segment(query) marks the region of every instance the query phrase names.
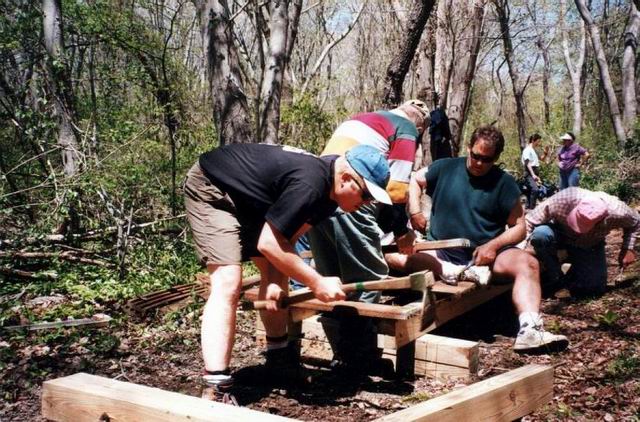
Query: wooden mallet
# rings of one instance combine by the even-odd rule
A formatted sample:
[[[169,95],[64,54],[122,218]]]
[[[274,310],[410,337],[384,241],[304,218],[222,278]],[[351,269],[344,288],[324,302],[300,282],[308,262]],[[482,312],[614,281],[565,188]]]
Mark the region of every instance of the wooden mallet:
[[[345,293],[382,290],[393,290],[410,289],[422,293],[422,313],[423,327],[432,320],[436,309],[432,309],[435,302],[431,288],[435,282],[433,274],[429,271],[420,271],[412,274],[408,276],[371,281],[352,283],[342,285],[342,289]],[[308,287],[294,291],[288,296],[283,298],[277,302],[278,308],[282,309],[288,306],[315,298],[314,294]],[[276,301],[271,300],[259,300],[252,303],[255,310],[262,310],[266,309]]]

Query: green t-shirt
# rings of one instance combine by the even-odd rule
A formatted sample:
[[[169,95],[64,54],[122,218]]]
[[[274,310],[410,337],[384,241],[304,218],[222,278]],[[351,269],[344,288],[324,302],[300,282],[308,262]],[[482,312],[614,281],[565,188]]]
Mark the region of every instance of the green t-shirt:
[[[484,176],[478,177],[469,174],[466,167],[466,157],[435,160],[426,173],[427,193],[432,199],[429,240],[440,240],[456,238],[466,238],[470,240],[473,248],[486,243],[504,232],[509,214],[519,199],[520,191],[514,178],[499,168],[495,166]]]

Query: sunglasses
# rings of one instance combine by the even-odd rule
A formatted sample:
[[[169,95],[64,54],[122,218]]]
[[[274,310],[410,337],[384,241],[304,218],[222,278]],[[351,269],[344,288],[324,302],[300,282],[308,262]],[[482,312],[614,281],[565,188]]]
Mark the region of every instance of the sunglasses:
[[[375,199],[374,198],[365,186],[361,185],[357,178],[353,177],[352,179],[356,184],[360,190],[361,192],[361,197],[364,203],[365,202],[372,201]]]
[[[495,157],[491,156],[488,156],[474,153],[472,150],[469,150],[470,156],[473,160],[476,160],[486,164],[491,163],[495,161]]]

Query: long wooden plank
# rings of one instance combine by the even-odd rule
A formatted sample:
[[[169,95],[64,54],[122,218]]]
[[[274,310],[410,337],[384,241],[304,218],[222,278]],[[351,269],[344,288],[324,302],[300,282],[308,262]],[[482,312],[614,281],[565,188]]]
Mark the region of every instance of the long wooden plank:
[[[538,365],[528,365],[463,388],[375,420],[381,422],[405,422],[420,421],[425,422],[436,421],[440,422],[481,421],[512,421],[530,413],[551,400],[553,395],[553,367]]]
[[[45,382],[43,386],[42,401],[42,416],[53,421],[64,422],[93,422],[101,420],[107,420],[123,422],[132,421],[176,422],[213,421],[289,421],[294,420],[239,407],[233,406],[159,389],[115,380],[83,373],[78,373],[73,375]]]
[[[339,301],[327,303],[322,302],[316,299],[312,299],[304,302],[293,304],[289,307],[290,310],[297,309],[304,309],[314,311],[320,311],[324,312],[333,310],[337,307],[344,307],[351,308],[356,316],[357,315],[380,318],[386,318],[396,320],[406,320],[415,314],[420,312],[420,309],[410,308],[405,309],[402,307],[383,304],[376,304],[348,301]],[[255,301],[258,297],[258,288],[253,288],[246,291],[244,298],[249,301]]]
[[[472,292],[477,289],[476,283],[470,282],[460,282],[456,285],[449,285],[440,281],[436,281],[431,289],[434,293],[446,295],[451,295],[460,296]],[[254,287],[247,290],[246,291],[243,298],[248,301],[254,301],[258,299],[258,291],[259,291],[257,287]]]
[[[293,308],[299,308],[325,312],[332,311],[337,307],[350,308],[355,315],[395,320],[407,320],[412,316],[420,312],[420,309],[404,309],[398,306],[379,304],[374,304],[349,301],[339,301],[327,303],[315,299],[292,305]]]

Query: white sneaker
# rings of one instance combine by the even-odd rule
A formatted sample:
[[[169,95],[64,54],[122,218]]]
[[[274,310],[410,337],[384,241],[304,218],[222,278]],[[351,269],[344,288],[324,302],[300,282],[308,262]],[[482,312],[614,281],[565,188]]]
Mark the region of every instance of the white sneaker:
[[[487,286],[491,278],[492,274],[490,268],[487,266],[477,266],[473,265],[468,269],[463,272],[460,276],[461,280],[471,281],[476,283],[482,286]]]
[[[542,325],[536,325],[531,327],[525,326],[519,332],[513,346],[514,351],[521,353],[545,353],[562,351],[568,346],[569,342],[566,336],[562,335],[556,335],[543,330]]]
[[[463,271],[465,267],[464,265],[457,265],[444,261],[442,263],[442,272],[440,276],[441,280],[445,283],[451,285],[457,285],[460,278],[460,275]]]

